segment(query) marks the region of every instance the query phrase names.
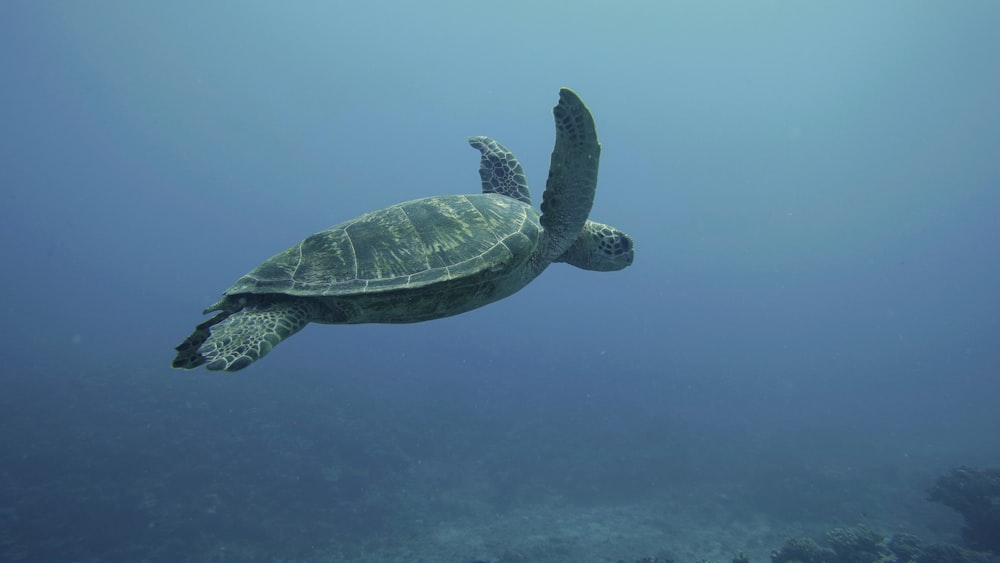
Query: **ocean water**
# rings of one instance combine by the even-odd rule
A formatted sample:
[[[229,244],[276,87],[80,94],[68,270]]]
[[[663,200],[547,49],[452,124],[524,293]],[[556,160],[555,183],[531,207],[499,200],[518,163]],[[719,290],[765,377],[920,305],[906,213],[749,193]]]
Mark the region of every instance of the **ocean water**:
[[[827,542],[830,529],[863,526],[885,537],[908,532],[929,543],[962,544],[962,517],[928,498],[928,487],[954,467],[1000,467],[1000,65],[999,6],[992,2],[512,2],[0,2],[0,285],[0,561],[632,562],[645,558],[728,561],[741,552],[763,563],[791,537]],[[257,263],[308,235],[367,211],[423,196],[479,192],[478,155],[464,141],[469,134],[494,136],[518,154],[539,203],[554,137],[551,110],[563,85],[578,91],[595,116],[603,147],[598,193],[590,218],[618,226],[636,239],[636,263],[624,271],[595,274],[559,263],[507,300],[456,317],[410,325],[310,326],[240,373],[171,370],[173,351],[225,288]]]

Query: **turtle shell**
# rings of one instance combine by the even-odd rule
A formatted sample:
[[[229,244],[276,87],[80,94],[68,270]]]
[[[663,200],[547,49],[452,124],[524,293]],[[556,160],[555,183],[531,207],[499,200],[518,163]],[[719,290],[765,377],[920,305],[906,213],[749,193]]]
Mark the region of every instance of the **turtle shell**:
[[[542,235],[537,213],[528,205],[514,199],[494,194],[475,194],[430,197],[398,204],[365,214],[312,235],[288,249],[273,256],[239,279],[224,293],[228,296],[243,294],[282,294],[307,297],[336,297],[415,290],[440,283],[467,280],[473,284],[492,283],[527,269],[539,249]],[[526,272],[524,282],[512,282],[519,287],[534,275]]]

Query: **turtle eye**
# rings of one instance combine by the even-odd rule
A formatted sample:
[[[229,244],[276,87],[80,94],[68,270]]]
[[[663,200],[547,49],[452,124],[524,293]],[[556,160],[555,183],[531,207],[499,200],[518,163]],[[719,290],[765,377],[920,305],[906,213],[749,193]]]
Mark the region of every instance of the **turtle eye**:
[[[618,254],[623,254],[629,252],[631,245],[630,240],[626,237],[620,237],[617,246]]]

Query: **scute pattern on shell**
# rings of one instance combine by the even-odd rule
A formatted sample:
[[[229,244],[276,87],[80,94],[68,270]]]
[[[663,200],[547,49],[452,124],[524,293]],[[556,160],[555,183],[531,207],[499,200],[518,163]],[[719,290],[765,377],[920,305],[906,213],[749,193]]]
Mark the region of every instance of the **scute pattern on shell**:
[[[517,262],[522,263],[537,253],[541,238],[538,215],[531,207],[516,200],[493,194],[475,194],[431,197],[399,204],[366,214],[307,237],[300,243],[272,257],[238,280],[226,291],[227,295],[250,293],[278,293],[303,296],[333,296],[416,288],[492,270],[502,270]]]

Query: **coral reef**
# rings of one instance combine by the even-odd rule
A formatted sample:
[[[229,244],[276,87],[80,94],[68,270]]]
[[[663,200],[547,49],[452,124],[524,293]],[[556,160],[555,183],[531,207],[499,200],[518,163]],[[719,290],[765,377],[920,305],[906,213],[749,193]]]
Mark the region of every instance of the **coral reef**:
[[[1000,563],[1000,557],[985,553],[966,550],[954,545],[938,544],[924,546],[918,538],[909,534],[896,534],[887,543],[884,537],[862,526],[848,528],[834,528],[825,535],[830,547],[823,547],[812,539],[802,538],[788,540],[780,551],[772,552],[771,563]]]
[[[789,539],[780,550],[772,553],[771,558],[772,563],[827,563],[836,559],[836,554],[830,549],[819,546],[814,540],[806,538]]]
[[[946,544],[934,544],[924,548],[913,561],[916,563],[997,563],[1000,559],[987,553],[976,552],[964,549],[957,546]]]
[[[909,534],[897,534],[889,541],[887,546],[899,563],[906,563],[917,560],[923,549],[923,545],[920,539],[913,535]]]
[[[969,548],[1000,553],[1000,469],[980,470],[961,466],[947,475],[940,477],[928,491],[929,500],[943,504],[960,513],[965,518],[965,526],[962,531],[964,541]]]
[[[883,545],[884,538],[863,526],[848,528],[835,528],[826,533],[827,541],[837,556],[836,560],[840,563],[872,563],[882,560],[889,552],[888,548]]]

